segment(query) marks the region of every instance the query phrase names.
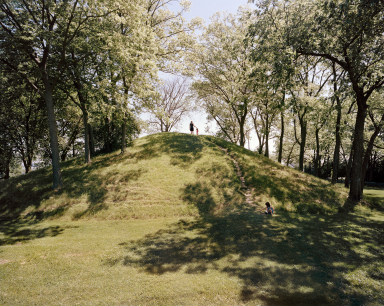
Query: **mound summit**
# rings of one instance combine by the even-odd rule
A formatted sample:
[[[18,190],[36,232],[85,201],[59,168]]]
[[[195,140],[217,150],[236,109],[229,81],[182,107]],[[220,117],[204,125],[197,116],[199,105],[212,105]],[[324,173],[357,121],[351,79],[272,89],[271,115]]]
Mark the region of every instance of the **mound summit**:
[[[264,201],[270,201],[276,210],[316,213],[334,213],[347,199],[347,190],[336,186],[331,186],[328,182],[279,164],[256,153],[212,136],[196,136],[178,133],[159,133],[136,139],[128,149],[126,154],[112,153],[94,157],[90,165],[83,164],[81,157],[61,163],[65,187],[55,192],[51,187],[51,172],[50,167],[31,172],[0,183],[0,219],[28,218],[74,220],[79,219],[108,219],[155,218],[173,216],[205,216],[211,214],[222,214],[229,210],[240,209],[246,205],[245,194],[232,160],[220,147],[224,148],[238,163],[244,176],[245,184],[250,188],[253,205],[263,207]]]

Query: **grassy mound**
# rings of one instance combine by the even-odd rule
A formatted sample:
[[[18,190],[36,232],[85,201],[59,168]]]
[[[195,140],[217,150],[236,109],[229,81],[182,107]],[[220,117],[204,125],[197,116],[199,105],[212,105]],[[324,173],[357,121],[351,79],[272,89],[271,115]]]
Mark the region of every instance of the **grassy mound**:
[[[320,179],[289,167],[284,166],[267,158],[246,149],[214,137],[208,137],[211,141],[222,147],[225,147],[228,151],[238,162],[244,174],[246,184],[249,188],[253,188],[253,196],[256,203],[264,203],[268,201],[272,203],[275,209],[282,211],[317,214],[334,213],[345,203],[348,193],[346,189],[340,186],[331,186],[328,181]]]
[[[255,153],[211,136],[194,136],[177,133],[161,133],[137,139],[123,156],[117,152],[94,157],[91,165],[84,165],[81,157],[61,164],[65,187],[58,192],[51,189],[51,168],[41,169],[0,183],[0,219],[12,219],[23,217],[69,220],[86,219],[143,219],[150,218],[215,214],[231,210],[244,204],[244,194],[230,158],[219,149],[217,145],[227,148],[236,157],[245,175],[246,185],[253,189],[255,203],[263,207],[264,201],[270,201],[277,210],[317,213],[334,213],[344,202],[347,196],[346,190],[274,162]]]
[[[258,155],[213,137],[164,133],[138,139],[125,155],[111,154],[95,157],[91,166],[82,164],[82,159],[68,161],[61,165],[66,187],[58,192],[51,191],[51,173],[47,168],[0,183],[0,305],[56,305],[58,300],[63,305],[263,305],[383,305],[384,273],[384,215],[381,211],[358,206],[360,210],[346,214],[325,215],[304,213],[298,214],[283,211],[303,211],[317,213],[335,212],[347,196],[345,190],[294,170],[282,166]],[[226,147],[241,165],[247,184],[260,207],[265,200],[271,201],[279,213],[274,218],[256,212],[253,206],[247,205],[231,159],[217,146]],[[370,190],[370,208],[382,207],[384,195],[382,190]]]

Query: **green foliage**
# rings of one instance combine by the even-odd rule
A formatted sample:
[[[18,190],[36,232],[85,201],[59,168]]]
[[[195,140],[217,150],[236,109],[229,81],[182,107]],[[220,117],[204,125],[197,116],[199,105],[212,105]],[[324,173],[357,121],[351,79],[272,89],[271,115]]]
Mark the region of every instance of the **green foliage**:
[[[95,151],[96,154],[104,153],[108,153],[113,152],[121,148],[121,144],[122,138],[121,139],[122,129],[122,122],[117,120],[113,117],[111,123],[107,120],[102,120],[100,123],[94,122],[93,132]],[[130,145],[133,140],[137,138],[140,132],[140,128],[139,124],[135,118],[131,115],[126,117],[126,146]]]
[[[252,86],[249,81],[249,77],[252,71],[253,66],[249,60],[250,49],[246,47],[243,43],[250,20],[245,17],[249,15],[249,10],[245,9],[240,9],[237,15],[227,14],[222,15],[218,13],[213,16],[210,25],[205,28],[201,38],[201,42],[190,54],[188,60],[195,67],[198,77],[192,85],[193,91],[199,105],[208,115],[208,120],[213,121],[218,125],[221,133],[225,136],[227,140],[235,143],[239,143],[244,147],[245,139],[245,126],[251,103]]]

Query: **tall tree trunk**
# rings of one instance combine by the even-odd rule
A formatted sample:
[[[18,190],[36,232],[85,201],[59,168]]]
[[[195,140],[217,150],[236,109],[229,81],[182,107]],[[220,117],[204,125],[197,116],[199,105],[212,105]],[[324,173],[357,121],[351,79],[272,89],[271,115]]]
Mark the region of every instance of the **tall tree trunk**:
[[[88,164],[92,163],[91,162],[89,144],[89,139],[88,120],[88,113],[86,108],[85,105],[82,105],[83,118],[84,128],[84,141],[85,149],[84,162]]]
[[[25,171],[26,174],[30,172],[32,164],[32,157],[30,156],[31,152],[30,151],[28,152],[29,145],[27,141],[25,145],[26,147],[26,153],[24,150],[22,143],[21,144],[21,148],[20,146],[19,153],[20,151],[22,161]]]
[[[335,142],[335,146],[333,160],[333,168],[332,179],[331,184],[337,184],[339,166],[341,138],[340,134],[341,114],[341,104],[340,100],[337,96],[336,98],[337,104],[337,114],[336,129],[335,134],[336,132]]]
[[[91,124],[88,124],[89,136],[90,152],[91,156],[94,156],[95,154],[95,147],[93,131]]]
[[[333,88],[337,105],[337,115],[335,137],[335,146],[333,160],[333,168],[331,184],[333,184],[333,185],[337,183],[339,166],[339,159],[341,140],[340,132],[341,116],[341,103],[340,99],[337,94],[337,77],[336,73],[335,62],[333,62],[333,74],[334,78],[333,83]]]
[[[266,120],[266,144],[265,153],[264,155],[269,158],[269,117],[267,113]]]
[[[245,146],[245,132],[244,130],[245,120],[247,112],[245,110],[245,113],[242,117],[241,115],[240,126],[240,146],[243,147]]]
[[[357,101],[358,109],[356,119],[354,138],[354,150],[352,168],[350,190],[349,195],[349,199],[352,203],[356,203],[362,199],[362,174],[364,147],[364,127],[366,115],[367,107],[366,103],[366,99],[357,95]],[[346,207],[349,209],[354,207]]]
[[[50,143],[52,159],[53,181],[53,189],[63,188],[63,183],[60,166],[60,162],[58,140],[58,135],[57,128],[54,111],[53,98],[53,93],[49,78],[46,72],[44,70],[43,75],[43,80],[45,88],[44,97],[45,103],[46,103],[49,125]]]
[[[244,107],[242,115],[241,113],[239,113],[232,105],[232,108],[236,116],[237,120],[239,124],[240,134],[240,138],[239,140],[240,146],[244,147],[246,139],[245,138],[245,134],[244,127],[246,118],[248,111],[248,101],[246,98],[244,101]]]
[[[125,117],[122,125],[121,145],[121,154],[125,153],[126,145],[126,120]]]
[[[110,120],[107,116],[105,119],[105,125],[107,137],[105,140],[105,145],[104,145],[107,151],[107,152],[111,152],[111,144],[110,137],[111,133],[110,128]]]
[[[345,182],[344,184],[346,188],[349,188],[350,186],[351,174],[351,170],[353,158],[354,147],[354,143],[352,143],[351,149],[348,161],[346,167],[346,173]]]
[[[61,160],[62,162],[66,160],[66,155],[67,157],[68,150],[64,150],[61,155]]]
[[[31,153],[31,149],[29,136],[30,132],[29,124],[30,112],[29,113],[28,117],[27,115],[25,130],[26,128],[25,143],[25,154],[26,155],[22,154],[23,158],[23,162],[25,169],[25,173],[29,173],[31,169],[31,157],[30,159]],[[22,146],[22,142],[21,140],[21,144]],[[31,107],[30,110],[31,112]]]
[[[284,113],[285,112],[281,111],[281,132],[279,142],[279,149],[278,158],[278,162],[281,163],[282,159],[283,146],[284,132]]]
[[[31,156],[27,156],[27,166],[28,172],[30,172],[32,168],[32,158]]]
[[[78,97],[80,102],[80,107],[82,111],[83,115],[84,135],[84,142],[85,148],[84,159],[85,163],[90,164],[91,162],[89,146],[89,137],[88,122],[87,101],[86,97],[84,97],[83,92],[83,88],[82,84],[77,76],[75,76],[75,80],[73,81],[74,85],[77,90]]]
[[[10,177],[10,165],[12,157],[12,149],[10,149],[7,155],[7,157],[5,163],[5,172],[4,179],[9,179]]]
[[[369,181],[372,182],[373,180],[374,168],[375,170],[377,157],[377,152],[375,151],[374,155],[371,162],[371,167],[369,175]]]
[[[286,166],[289,166],[291,158],[291,155],[293,151],[294,147],[296,143],[291,147],[291,149],[288,155],[286,163]]]
[[[317,177],[319,177],[319,170],[320,156],[320,152],[319,135],[319,129],[316,129],[315,133],[316,143],[316,155],[314,161],[314,175]]]
[[[7,159],[6,164],[5,170],[5,174],[4,179],[9,179],[10,177],[10,159]]]
[[[381,130],[382,126],[381,125],[377,125],[379,126],[376,126],[374,132],[371,137],[366,150],[364,157],[362,168],[362,173],[361,190],[363,190],[364,186],[364,182],[366,174],[366,172],[369,160],[370,159],[374,143],[374,142],[376,138],[379,134]]]
[[[300,147],[299,166],[299,170],[303,171],[304,169],[304,157],[306,141],[307,131],[307,124],[306,120],[302,120],[304,119],[300,120],[301,130],[301,138]]]

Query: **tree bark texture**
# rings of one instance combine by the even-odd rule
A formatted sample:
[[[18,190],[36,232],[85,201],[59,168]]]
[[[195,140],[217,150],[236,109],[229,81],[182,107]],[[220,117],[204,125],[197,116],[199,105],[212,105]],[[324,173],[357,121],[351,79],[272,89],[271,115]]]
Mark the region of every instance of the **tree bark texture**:
[[[267,113],[266,118],[266,144],[265,153],[264,155],[269,158],[269,117]]]
[[[335,62],[333,62],[333,74],[334,78],[333,83],[333,90],[335,95],[335,99],[337,104],[336,109],[337,107],[336,131],[335,129],[335,146],[333,160],[333,167],[331,184],[335,185],[337,183],[339,166],[340,155],[339,157],[340,152],[341,138],[340,133],[341,115],[341,103],[340,99],[337,94],[338,89],[337,88],[337,77],[336,73]]]
[[[333,169],[331,185],[332,183],[333,185],[337,183],[339,166],[340,152],[341,138],[340,134],[341,114],[341,104],[340,100],[337,96],[336,98],[337,104],[337,118],[336,122],[335,141],[335,146],[333,160]]]
[[[279,142],[279,149],[278,158],[278,162],[281,163],[282,159],[283,146],[284,132],[284,114],[282,110],[281,115],[281,132]]]
[[[49,126],[50,142],[52,158],[53,180],[53,188],[56,189],[63,187],[63,183],[60,166],[60,161],[58,141],[58,135],[57,128],[54,111],[53,98],[53,93],[49,78],[46,72],[44,70],[43,75],[43,80],[45,88],[44,97],[45,103],[46,103]]]
[[[300,120],[301,130],[301,136],[300,149],[299,164],[299,168],[302,172],[304,169],[304,157],[306,141],[307,131],[307,124],[306,120]]]
[[[357,96],[358,102],[357,100],[358,109],[356,119],[354,138],[354,149],[352,166],[351,179],[349,198],[352,202],[357,202],[361,200],[363,191],[361,187],[362,185],[362,173],[364,149],[364,127],[366,115],[367,108],[366,104],[366,100],[360,101],[358,100],[363,98]]]
[[[84,130],[85,154],[84,158],[85,163],[86,163],[90,164],[91,162],[89,144],[89,139],[88,120],[88,113],[85,107],[86,106],[82,107],[83,114]]]
[[[245,146],[245,134],[244,129],[245,121],[247,113],[247,111],[245,111],[243,115],[242,114],[240,121],[239,119],[240,127],[240,146],[243,147]]]
[[[125,153],[126,145],[126,121],[124,118],[124,121],[122,125],[122,129],[121,142],[121,154],[124,154]]]
[[[320,151],[319,134],[320,129],[316,129],[315,133],[316,143],[316,154],[314,160],[314,175],[317,177],[319,177],[319,173],[320,155]]]
[[[346,167],[346,174],[344,186],[347,188],[349,188],[350,187],[351,173],[352,162],[353,160],[354,144],[352,144],[350,154]]]
[[[91,124],[88,124],[89,137],[90,151],[90,155],[93,156],[95,155],[95,145],[94,141],[93,130]]]

